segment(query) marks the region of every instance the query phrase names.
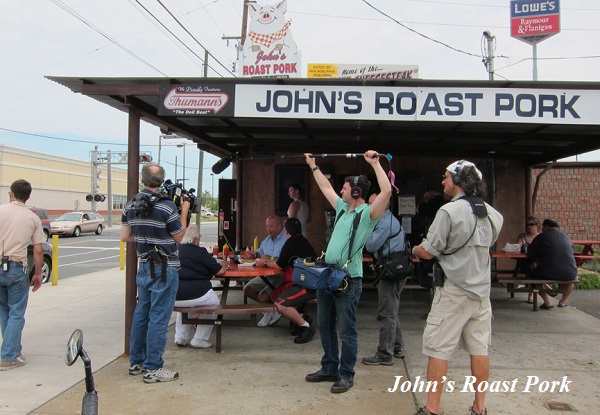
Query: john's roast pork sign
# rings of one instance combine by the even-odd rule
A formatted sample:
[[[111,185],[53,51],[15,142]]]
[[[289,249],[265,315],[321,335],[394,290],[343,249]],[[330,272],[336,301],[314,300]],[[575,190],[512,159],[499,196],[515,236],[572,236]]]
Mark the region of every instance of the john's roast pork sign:
[[[239,77],[262,77],[287,78],[300,76],[300,55],[290,29],[292,20],[285,21],[285,13],[287,9],[287,1],[283,0],[279,4],[261,6],[255,3],[248,3],[249,17],[250,17],[249,30],[241,50],[238,67]]]

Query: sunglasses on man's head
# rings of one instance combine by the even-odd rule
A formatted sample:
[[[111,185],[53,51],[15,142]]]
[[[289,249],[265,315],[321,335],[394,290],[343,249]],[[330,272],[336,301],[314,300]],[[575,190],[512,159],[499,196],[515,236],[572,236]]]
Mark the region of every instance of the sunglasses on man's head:
[[[526,225],[531,227],[532,226],[536,226],[536,224],[534,223],[526,223],[528,224]]]

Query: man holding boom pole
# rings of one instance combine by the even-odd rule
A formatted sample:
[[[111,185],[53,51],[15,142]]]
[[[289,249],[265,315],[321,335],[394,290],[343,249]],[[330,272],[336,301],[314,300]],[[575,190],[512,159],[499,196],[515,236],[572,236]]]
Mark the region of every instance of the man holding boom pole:
[[[362,252],[366,240],[385,211],[391,192],[391,186],[383,169],[379,162],[379,154],[371,149],[364,153],[364,160],[372,166],[381,191],[370,206],[366,201],[371,183],[364,175],[347,177],[339,194],[333,188],[331,184],[316,165],[314,157],[309,153],[304,154],[306,162],[311,169],[316,182],[324,196],[336,211],[337,221],[325,254],[325,261],[329,264],[337,264],[340,268],[347,264],[347,271],[350,276],[348,285],[344,290],[334,294],[324,289],[317,290],[317,317],[321,341],[324,352],[321,361],[321,367],[317,372],[309,374],[304,379],[308,382],[319,382],[330,381],[335,382],[331,388],[331,393],[342,393],[348,391],[353,385],[358,348],[358,342],[356,326],[356,313],[359,299],[362,292]],[[349,236],[353,230],[355,215],[360,215],[350,254],[349,251]],[[338,348],[338,330],[342,342],[341,357]]]

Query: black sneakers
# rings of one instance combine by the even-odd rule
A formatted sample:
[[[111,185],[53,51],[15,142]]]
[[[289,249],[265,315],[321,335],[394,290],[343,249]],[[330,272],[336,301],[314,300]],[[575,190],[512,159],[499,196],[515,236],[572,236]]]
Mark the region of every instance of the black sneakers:
[[[299,334],[295,337],[294,342],[294,343],[299,344],[306,343],[310,341],[314,336],[316,331],[314,327],[312,325],[308,327],[299,327]]]
[[[371,356],[365,357],[363,357],[362,362],[363,364],[370,365],[381,365],[390,366],[394,364],[394,359],[392,358],[386,359],[378,354],[376,353],[377,354]]]
[[[291,321],[290,322],[290,334],[294,336],[298,336],[300,333],[300,326],[297,325]],[[313,321],[311,317],[307,315],[302,315],[303,319],[312,326],[313,325]]]

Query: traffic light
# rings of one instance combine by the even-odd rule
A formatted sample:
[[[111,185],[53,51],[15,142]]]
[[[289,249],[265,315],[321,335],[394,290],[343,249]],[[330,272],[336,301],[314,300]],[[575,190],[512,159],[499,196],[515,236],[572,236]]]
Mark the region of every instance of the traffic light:
[[[87,202],[91,202],[94,198],[91,194],[87,194],[85,198]]]
[[[106,198],[105,195],[101,194],[95,194],[93,198],[96,202],[101,202],[105,201]]]

